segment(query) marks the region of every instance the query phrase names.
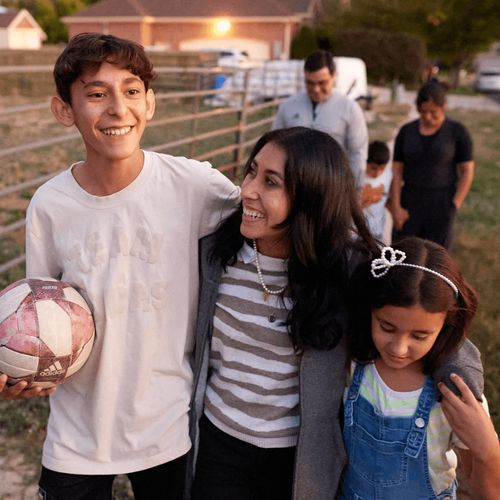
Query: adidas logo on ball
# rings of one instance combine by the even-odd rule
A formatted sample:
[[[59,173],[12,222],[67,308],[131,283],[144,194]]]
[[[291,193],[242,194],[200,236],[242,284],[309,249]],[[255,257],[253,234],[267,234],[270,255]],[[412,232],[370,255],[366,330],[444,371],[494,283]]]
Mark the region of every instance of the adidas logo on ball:
[[[46,369],[39,372],[39,375],[44,377],[49,376],[51,376],[60,375],[64,373],[64,369],[58,361],[50,366]]]

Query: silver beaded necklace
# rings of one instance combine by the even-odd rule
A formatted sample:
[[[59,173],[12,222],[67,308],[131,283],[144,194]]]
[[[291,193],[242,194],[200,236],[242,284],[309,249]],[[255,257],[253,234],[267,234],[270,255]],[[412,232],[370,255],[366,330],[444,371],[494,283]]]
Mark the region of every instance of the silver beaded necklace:
[[[278,295],[284,292],[287,286],[274,290],[269,289],[264,282],[264,281],[258,257],[258,252],[256,240],[253,240],[254,260],[255,265],[257,270],[259,281],[264,291],[264,300],[268,300],[267,299],[269,295]]]

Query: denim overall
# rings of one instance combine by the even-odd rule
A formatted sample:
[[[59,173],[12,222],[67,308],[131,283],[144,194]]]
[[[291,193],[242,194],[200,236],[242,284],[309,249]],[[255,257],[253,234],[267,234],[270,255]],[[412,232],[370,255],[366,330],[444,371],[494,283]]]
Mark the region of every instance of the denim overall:
[[[359,392],[364,372],[364,366],[358,365],[355,370],[352,383],[347,395],[344,413],[344,440],[348,458],[348,462],[342,480],[341,492],[339,498],[352,500],[414,500],[435,499],[443,500],[456,498],[456,482],[437,496],[432,487],[428,469],[426,430],[431,409],[436,401],[436,391],[433,380],[428,377],[420,395],[416,411],[412,417],[387,417],[380,414]]]

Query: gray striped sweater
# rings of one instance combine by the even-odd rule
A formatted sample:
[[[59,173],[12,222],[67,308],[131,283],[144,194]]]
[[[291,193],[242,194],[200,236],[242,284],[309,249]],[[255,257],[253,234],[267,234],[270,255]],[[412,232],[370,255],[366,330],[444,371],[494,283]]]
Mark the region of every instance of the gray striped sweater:
[[[265,298],[255,267],[253,249],[246,243],[238,254],[236,264],[228,267],[227,272],[222,275],[215,311],[210,357],[210,374],[205,399],[205,415],[221,430],[238,439],[263,448],[296,446],[299,421],[298,372],[299,358],[295,353],[285,323],[288,312],[292,304],[290,298],[271,295]],[[287,284],[286,261],[259,254],[259,261],[265,284],[271,288],[280,288]]]

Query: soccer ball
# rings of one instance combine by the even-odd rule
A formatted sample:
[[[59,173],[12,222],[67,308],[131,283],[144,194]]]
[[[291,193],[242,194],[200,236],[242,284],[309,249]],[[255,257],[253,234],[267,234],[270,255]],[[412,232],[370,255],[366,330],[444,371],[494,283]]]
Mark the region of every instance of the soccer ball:
[[[38,279],[21,279],[0,292],[0,372],[9,375],[8,383],[13,384],[24,380],[28,381],[28,387],[39,386],[47,388],[59,383],[80,369],[89,357],[95,336],[95,328],[91,312],[83,297],[73,288],[66,283],[48,278]]]

